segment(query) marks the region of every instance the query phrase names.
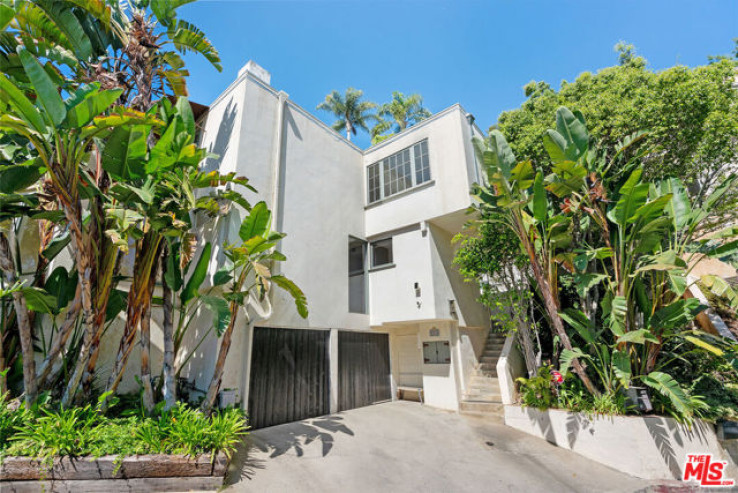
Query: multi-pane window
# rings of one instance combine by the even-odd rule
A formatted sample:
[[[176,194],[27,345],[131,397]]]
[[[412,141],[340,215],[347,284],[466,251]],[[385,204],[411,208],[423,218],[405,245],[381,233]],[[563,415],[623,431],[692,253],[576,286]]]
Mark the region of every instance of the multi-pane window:
[[[428,148],[427,139],[413,146],[415,150],[414,155],[415,163],[416,183],[422,183],[430,180],[430,170],[428,154]]]
[[[367,180],[368,202],[372,203],[391,196],[430,180],[430,171],[427,140],[423,140],[376,163],[371,164],[367,169]]]
[[[367,168],[368,186],[368,197],[370,203],[375,202],[381,198],[380,163],[374,163]]]

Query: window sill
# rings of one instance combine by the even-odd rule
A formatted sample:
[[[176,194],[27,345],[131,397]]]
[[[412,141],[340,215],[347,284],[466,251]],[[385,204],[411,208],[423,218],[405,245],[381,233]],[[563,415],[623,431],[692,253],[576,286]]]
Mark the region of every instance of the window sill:
[[[435,180],[430,180],[414,187],[403,190],[403,191],[390,196],[371,203],[365,206],[365,210],[379,206],[386,203],[405,196],[412,193],[432,186],[435,184]]]
[[[393,263],[388,263],[390,264],[386,264],[375,267],[370,268],[368,271],[370,273],[388,269],[396,267],[397,266]]]

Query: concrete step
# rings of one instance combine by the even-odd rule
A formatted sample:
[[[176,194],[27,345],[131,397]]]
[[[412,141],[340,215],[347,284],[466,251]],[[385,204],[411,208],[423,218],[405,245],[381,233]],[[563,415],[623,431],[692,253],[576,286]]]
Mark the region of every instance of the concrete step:
[[[472,374],[469,380],[470,385],[479,384],[494,385],[498,385],[498,381],[497,377],[492,377],[485,375],[478,375]]]
[[[490,358],[488,357],[498,358],[501,356],[502,352],[501,350],[493,350],[487,349],[482,353],[482,357],[485,357]]]
[[[491,392],[495,392],[499,393],[500,389],[499,384],[496,380],[488,379],[489,381],[485,382],[479,381],[471,381],[467,387],[467,389],[477,391]]]
[[[481,363],[483,364],[479,364],[475,370],[475,375],[480,375],[492,377],[497,377],[496,364]]]
[[[504,406],[501,402],[497,403],[489,402],[461,401],[459,404],[459,411],[462,413],[470,413],[491,414],[498,415],[504,413]]]
[[[499,355],[495,356],[484,356],[480,358],[480,362],[481,364],[485,364],[496,365],[499,359]]]
[[[485,345],[485,350],[502,350],[504,345],[503,343],[491,342],[488,341]]]
[[[492,392],[485,390],[466,389],[466,391],[462,400],[468,401],[483,402],[502,402],[502,397],[499,392]]]

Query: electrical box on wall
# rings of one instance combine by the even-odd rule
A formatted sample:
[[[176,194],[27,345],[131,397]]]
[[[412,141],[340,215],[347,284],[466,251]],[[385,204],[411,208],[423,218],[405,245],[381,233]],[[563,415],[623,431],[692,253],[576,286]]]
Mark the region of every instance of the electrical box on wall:
[[[451,360],[450,355],[450,345],[449,341],[433,341],[431,342],[423,342],[423,352],[424,364],[450,364]]]

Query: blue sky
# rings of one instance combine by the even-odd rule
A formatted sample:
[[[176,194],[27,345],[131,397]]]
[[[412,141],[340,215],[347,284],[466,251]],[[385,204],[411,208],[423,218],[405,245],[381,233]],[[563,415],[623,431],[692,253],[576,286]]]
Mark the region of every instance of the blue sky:
[[[738,0],[665,0],[622,1],[586,0],[504,1],[438,0],[203,0],[183,7],[179,14],[205,31],[220,52],[224,69],[220,74],[203,59],[188,55],[190,99],[209,105],[227,86],[250,58],[272,73],[272,86],[287,92],[291,99],[329,123],[331,116],[314,108],[332,90],[352,86],[364,90],[367,97],[376,102],[388,101],[393,90],[421,93],[429,110],[436,112],[458,102],[475,115],[482,130],[495,122],[500,112],[517,107],[525,100],[521,86],[532,80],[544,80],[558,88],[561,80],[572,80],[583,71],[593,71],[617,63],[613,47],[620,39],[633,43],[654,70],[678,64],[693,66],[705,64],[708,55],[729,53],[738,34]],[[355,142],[365,148],[370,139],[364,133]]]

